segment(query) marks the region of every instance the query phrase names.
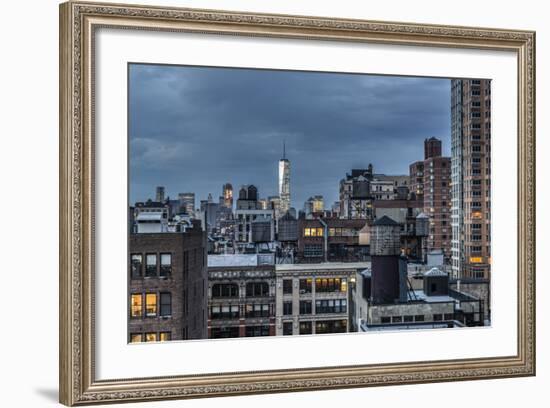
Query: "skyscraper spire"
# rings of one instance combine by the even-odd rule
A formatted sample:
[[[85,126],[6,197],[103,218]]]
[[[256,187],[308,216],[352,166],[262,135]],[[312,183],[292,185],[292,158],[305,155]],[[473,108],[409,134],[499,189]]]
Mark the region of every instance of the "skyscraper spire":
[[[280,215],[284,215],[290,208],[290,161],[286,159],[286,140],[283,140],[283,157],[279,161],[279,177],[278,181],[280,204]]]

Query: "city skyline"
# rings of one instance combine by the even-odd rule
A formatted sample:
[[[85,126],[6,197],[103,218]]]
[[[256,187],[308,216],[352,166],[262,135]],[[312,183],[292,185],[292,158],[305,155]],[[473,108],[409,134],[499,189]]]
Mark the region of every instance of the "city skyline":
[[[195,192],[197,203],[212,194],[215,201],[222,194],[222,185],[228,182],[237,190],[241,185],[252,184],[257,186],[261,197],[278,195],[278,164],[283,155],[283,142],[292,167],[291,188],[292,207],[299,209],[310,196],[323,195],[327,208],[338,199],[338,183],[352,167],[365,168],[372,162],[376,173],[407,174],[411,158],[422,157],[422,142],[425,138],[435,136],[442,140],[444,155],[450,155],[450,80],[445,79],[245,69],[213,68],[131,64],[130,69],[129,149],[130,153],[130,203],[151,199],[156,186],[165,185],[167,195],[174,199],[181,192]],[[382,136],[385,142],[382,146],[379,141]]]

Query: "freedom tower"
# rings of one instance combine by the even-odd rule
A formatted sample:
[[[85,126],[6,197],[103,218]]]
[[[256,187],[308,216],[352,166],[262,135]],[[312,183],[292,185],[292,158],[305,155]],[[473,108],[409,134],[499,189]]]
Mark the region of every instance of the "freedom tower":
[[[280,214],[283,215],[287,213],[290,208],[290,163],[288,159],[286,159],[286,149],[285,142],[283,142],[283,157],[279,161],[279,182],[278,189],[280,200]]]

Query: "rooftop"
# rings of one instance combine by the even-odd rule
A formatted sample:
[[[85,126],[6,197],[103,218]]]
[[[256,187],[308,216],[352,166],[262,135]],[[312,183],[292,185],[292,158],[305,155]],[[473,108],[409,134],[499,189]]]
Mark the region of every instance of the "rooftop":
[[[162,214],[159,210],[159,212],[142,212],[137,215],[136,220],[139,221],[161,221],[162,219]]]
[[[389,226],[398,225],[394,220],[389,217],[384,215],[380,218],[379,218],[374,221],[373,225],[378,226],[387,225]]]
[[[413,290],[414,296],[410,293],[409,294],[409,301],[413,301],[417,300],[422,301],[429,303],[450,302],[454,302],[456,300],[452,297],[447,295],[435,296],[427,296],[424,291],[420,290]]]
[[[208,267],[243,267],[250,266],[269,265],[274,263],[274,258],[273,254],[225,254],[221,255],[208,255],[207,264]]]
[[[371,262],[357,262],[353,263],[331,262],[324,262],[326,263],[306,264],[276,264],[276,271],[297,271],[334,270],[363,270],[371,267]]]
[[[434,267],[429,270],[425,272],[424,271],[424,276],[447,276],[447,273],[446,273],[438,268],[436,267]]]

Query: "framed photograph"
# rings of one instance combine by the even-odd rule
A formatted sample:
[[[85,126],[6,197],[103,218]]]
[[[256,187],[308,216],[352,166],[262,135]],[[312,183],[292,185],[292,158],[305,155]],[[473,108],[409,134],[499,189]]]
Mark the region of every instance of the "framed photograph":
[[[526,376],[535,375],[535,32],[462,27],[83,2],[70,2],[60,5],[60,401],[66,405],[184,398]]]

